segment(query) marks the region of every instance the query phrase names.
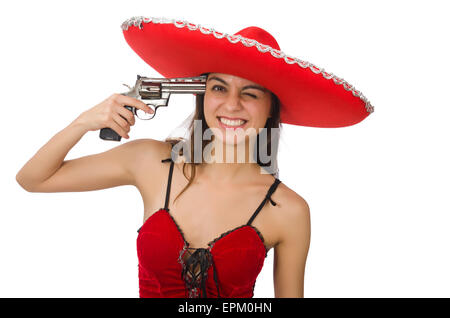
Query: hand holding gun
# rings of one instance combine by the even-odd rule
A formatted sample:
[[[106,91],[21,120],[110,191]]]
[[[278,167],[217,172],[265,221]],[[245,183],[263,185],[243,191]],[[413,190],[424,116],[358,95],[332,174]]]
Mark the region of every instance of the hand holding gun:
[[[143,120],[148,120],[154,118],[157,109],[162,106],[167,107],[171,93],[180,94],[204,94],[206,87],[206,76],[179,78],[150,78],[137,75],[137,79],[135,84],[129,91],[120,95],[122,95],[134,98],[143,101],[149,101],[149,103],[144,103],[151,108],[151,112],[149,114],[139,107],[125,105],[124,108],[128,109],[132,114]],[[100,138],[106,140],[120,141],[121,137],[116,131],[109,127],[100,129]],[[126,120],[122,115],[118,115]]]

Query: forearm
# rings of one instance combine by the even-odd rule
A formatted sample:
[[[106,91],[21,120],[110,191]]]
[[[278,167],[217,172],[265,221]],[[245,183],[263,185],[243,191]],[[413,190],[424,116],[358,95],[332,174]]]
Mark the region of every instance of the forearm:
[[[17,182],[25,189],[29,189],[34,185],[42,183],[53,175],[62,165],[67,154],[88,130],[80,123],[75,120],[69,125],[54,136],[42,147],[38,151],[21,169],[16,176]]]

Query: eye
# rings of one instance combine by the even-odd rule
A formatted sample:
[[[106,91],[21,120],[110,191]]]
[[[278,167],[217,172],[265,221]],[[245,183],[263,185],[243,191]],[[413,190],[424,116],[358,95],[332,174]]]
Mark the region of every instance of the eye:
[[[217,89],[215,88],[219,88],[218,92],[219,91],[222,89],[226,89],[222,86],[218,85],[214,85],[212,88],[213,91]]]
[[[251,96],[252,98],[256,98],[258,97],[254,95],[249,93],[244,93],[247,95]]]

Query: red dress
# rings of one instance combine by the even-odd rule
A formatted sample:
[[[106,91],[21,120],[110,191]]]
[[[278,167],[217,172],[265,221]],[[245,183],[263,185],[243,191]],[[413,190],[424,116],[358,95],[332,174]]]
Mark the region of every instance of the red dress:
[[[170,193],[170,187],[174,164],[170,157],[161,161],[171,163],[166,193],[165,207],[160,209],[152,214],[138,231],[137,246],[137,251],[139,263],[139,297],[166,298],[205,297],[215,298],[220,297],[230,298],[235,297],[252,298],[256,279],[261,270],[268,251],[264,243],[264,238],[258,229],[250,224],[268,200],[272,205],[276,205],[270,197],[281,181],[277,177],[271,186],[262,202],[246,224],[239,226],[220,235],[208,244],[208,248],[190,248],[181,229],[169,212],[168,205]]]

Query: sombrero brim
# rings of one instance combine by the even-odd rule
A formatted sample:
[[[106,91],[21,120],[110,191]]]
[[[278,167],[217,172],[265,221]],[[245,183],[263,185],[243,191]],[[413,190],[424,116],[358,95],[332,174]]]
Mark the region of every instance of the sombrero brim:
[[[262,85],[277,95],[281,102],[280,121],[287,124],[328,128],[349,126],[360,122],[375,110],[361,92],[342,79],[308,62],[287,55],[281,51],[239,35],[231,35],[198,25],[186,22],[161,18],[133,17],[122,24],[123,34],[128,44],[146,63],[163,76],[169,78],[198,76],[204,73],[215,72],[235,75]]]

